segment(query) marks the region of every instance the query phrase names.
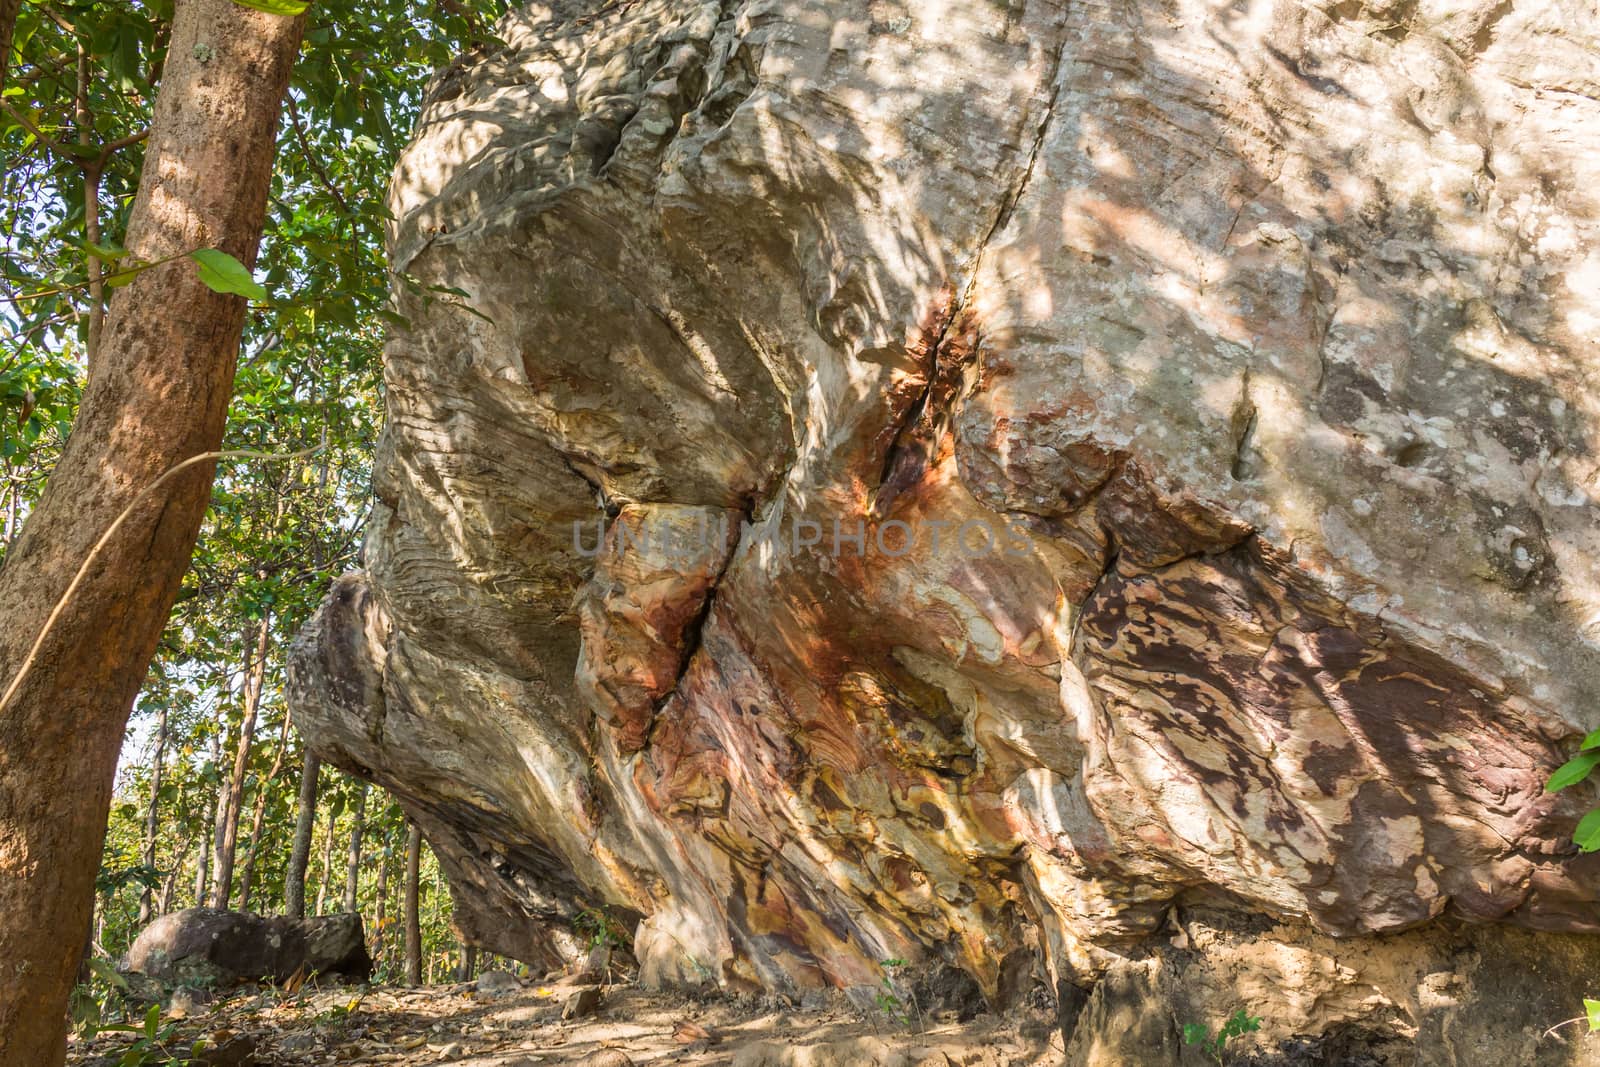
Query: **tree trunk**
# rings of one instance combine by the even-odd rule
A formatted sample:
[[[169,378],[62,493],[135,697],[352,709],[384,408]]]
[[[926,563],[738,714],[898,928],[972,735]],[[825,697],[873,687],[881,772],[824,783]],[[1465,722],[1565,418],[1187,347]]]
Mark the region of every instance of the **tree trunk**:
[[[422,980],[422,947],[419,908],[419,891],[421,838],[420,830],[413,822],[409,827],[407,843],[404,900],[405,950],[406,982],[413,986],[420,985]]]
[[[211,762],[220,778],[211,814],[211,827],[204,854],[209,856],[209,867],[203,880],[197,880],[197,887],[202,889],[196,900],[197,906],[209,906],[219,867],[221,846],[228,803],[229,778],[220,777],[224,745],[219,735],[213,735],[210,740]]]
[[[239,823],[242,806],[245,779],[259,710],[270,638],[270,616],[264,614],[259,623],[256,639],[253,643],[253,659],[247,659],[247,669],[243,690],[243,715],[227,793],[227,800],[218,837],[216,871],[212,889],[212,907],[226,909],[230,903]]]
[[[21,8],[21,0],[0,0],[0,89],[4,88],[7,74],[15,23]]]
[[[385,925],[387,914],[391,834],[385,826],[380,847],[376,891],[376,911],[373,929],[373,948],[372,955],[375,973],[383,958],[385,935]]]
[[[239,906],[242,911],[249,911],[259,848],[272,784],[282,770],[288,747],[291,723],[291,717],[286,710],[281,734],[273,762],[259,787],[246,856],[240,879]]]
[[[459,982],[467,982],[473,979],[476,967],[478,951],[477,946],[463,943],[460,965],[455,979]]]
[[[336,815],[330,810],[323,842],[320,867],[320,875],[314,913],[318,915],[325,914],[325,905],[328,887],[331,882],[333,855],[333,848],[336,826]]]
[[[167,738],[169,709],[164,702],[160,711],[154,747],[142,862],[149,870],[154,870],[156,865],[156,851],[159,826],[159,796],[162,783],[164,755]],[[154,918],[154,889],[147,886],[141,895],[138,924],[141,928]]]
[[[346,879],[344,890],[343,911],[354,912],[358,911],[358,893],[361,855],[365,808],[368,784],[360,781],[357,792],[348,852]]]
[[[210,848],[213,836],[208,832],[201,832],[200,837],[200,850],[197,857],[194,887],[194,906],[203,906],[206,901],[209,884],[210,864]]]
[[[214,462],[198,462],[142,498],[138,496],[180,463],[216,449],[222,438],[246,308],[244,298],[213,292],[201,282],[193,264],[180,258],[141,273],[112,299],[94,375],[87,385],[72,432],[42,497],[0,570],[0,771],[0,957],[11,976],[0,982],[0,1062],[50,1067],[64,1062],[67,1005],[80,947],[71,932],[87,929],[117,761],[128,715],[178,591],[207,506]],[[304,19],[269,15],[226,0],[177,0],[167,61],[125,243],[134,259],[150,262],[213,246],[253,265],[269,189],[279,111]],[[125,511],[128,517],[102,547],[70,601],[62,600],[95,546]]]
[[[285,913],[292,918],[303,918],[305,914],[305,883],[315,822],[320,760],[314,753],[307,751],[304,758],[295,832],[288,869],[285,876]]]

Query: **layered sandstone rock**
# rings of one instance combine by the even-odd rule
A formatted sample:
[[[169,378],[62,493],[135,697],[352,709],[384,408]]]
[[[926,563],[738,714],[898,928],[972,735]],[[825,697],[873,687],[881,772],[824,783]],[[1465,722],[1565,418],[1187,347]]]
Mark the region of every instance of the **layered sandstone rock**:
[[[296,720],[324,757],[382,783],[419,819],[449,868],[463,928],[498,952],[553,963],[573,957],[576,909],[601,903],[632,923],[645,979],[803,989],[876,985],[887,957],[961,968],[995,999],[1034,971],[1080,990],[1137,957],[1178,906],[1202,905],[1338,938],[1465,919],[1581,934],[1599,927],[1597,867],[1567,842],[1589,795],[1546,796],[1541,782],[1600,717],[1600,244],[1600,38],[1586,2],[1050,0],[645,0],[602,6],[555,0],[509,13],[499,46],[440,74],[391,192],[396,296],[410,324],[387,348],[389,406],[363,572],[343,578],[295,652]]]

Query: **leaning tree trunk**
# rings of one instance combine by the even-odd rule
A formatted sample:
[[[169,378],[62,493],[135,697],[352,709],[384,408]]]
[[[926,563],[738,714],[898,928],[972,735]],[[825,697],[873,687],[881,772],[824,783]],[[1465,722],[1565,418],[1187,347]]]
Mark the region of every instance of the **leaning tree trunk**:
[[[168,729],[169,708],[164,702],[160,711],[154,747],[148,807],[146,821],[142,862],[150,871],[155,869],[160,806],[159,800],[163,774],[163,765]],[[155,892],[148,884],[141,895],[138,923],[141,928],[154,918]]]
[[[217,842],[216,869],[212,890],[211,906],[225,910],[230,902],[244,786],[260,704],[270,637],[270,616],[264,614],[259,623],[259,627],[252,651],[253,658],[248,661],[243,693],[243,716]]]
[[[343,911],[355,913],[358,909],[358,892],[365,808],[367,793],[367,783],[363,781],[358,784],[348,851],[346,879],[344,890]]]
[[[73,431],[38,504],[0,570],[0,766],[0,958],[10,975],[0,983],[0,1063],[47,1067],[64,1061],[67,1002],[90,915],[117,760],[129,712],[182,581],[207,505],[214,463],[197,463],[140,499],[164,472],[218,447],[222,438],[246,307],[243,298],[213,292],[200,281],[193,264],[180,258],[142,273],[114,294],[94,374],[86,387]],[[215,246],[253,265],[269,189],[279,110],[304,20],[266,14],[223,0],[177,0],[167,62],[155,106],[141,180],[124,243],[134,258],[147,262]],[[124,510],[130,511],[47,630],[47,624],[94,547]]]
[[[303,918],[305,914],[305,884],[315,823],[320,758],[308,750],[304,757],[295,832],[288,868],[285,877],[285,914],[292,918]]]
[[[416,986],[422,983],[422,948],[419,907],[421,832],[413,822],[408,829],[404,899],[405,955],[406,980],[409,985]]]

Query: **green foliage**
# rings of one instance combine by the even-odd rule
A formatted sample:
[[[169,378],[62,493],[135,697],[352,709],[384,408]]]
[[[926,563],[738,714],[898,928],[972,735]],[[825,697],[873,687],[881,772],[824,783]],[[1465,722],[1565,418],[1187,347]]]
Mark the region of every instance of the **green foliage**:
[[[161,1022],[161,1009],[159,1004],[151,1004],[140,1022],[90,1025],[83,1028],[85,1036],[106,1032],[128,1032],[136,1035],[136,1039],[124,1049],[116,1063],[118,1067],[144,1067],[155,1064],[172,1065],[204,1062],[175,1055],[168,1046],[177,1037],[178,1025],[174,1022],[163,1026]]]
[[[1548,792],[1554,793],[1578,784],[1587,779],[1596,766],[1600,764],[1600,730],[1589,733],[1584,739],[1578,755],[1564,764],[1551,774],[1545,787]],[[1580,820],[1575,829],[1572,838],[1582,852],[1587,853],[1600,850],[1600,807],[1590,811]]]
[[[591,948],[610,947],[631,947],[632,938],[628,931],[605,906],[593,906],[582,909],[573,920],[573,929],[576,934],[588,941]]]
[[[1225,1063],[1228,1043],[1234,1039],[1260,1029],[1261,1019],[1250,1015],[1241,1007],[1231,1014],[1214,1036],[1206,1026],[1196,1023],[1186,1023],[1183,1027],[1184,1044],[1192,1046],[1199,1045],[1207,1055],[1220,1064]]]
[[[875,1004],[880,1012],[900,1026],[910,1028],[916,1018],[920,1017],[920,1010],[916,1008],[914,996],[910,1005],[897,993],[895,981],[908,965],[906,960],[898,958],[884,959],[880,964],[885,971],[875,997]]]

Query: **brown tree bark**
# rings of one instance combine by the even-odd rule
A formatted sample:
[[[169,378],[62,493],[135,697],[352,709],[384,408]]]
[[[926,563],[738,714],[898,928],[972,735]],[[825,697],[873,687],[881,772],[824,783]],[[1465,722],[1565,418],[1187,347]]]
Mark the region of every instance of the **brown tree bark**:
[[[156,850],[159,825],[159,796],[162,783],[165,747],[167,739],[169,710],[164,703],[160,710],[155,740],[142,857],[142,863],[153,871],[156,865]],[[141,894],[138,923],[141,928],[154,917],[155,894],[153,888],[147,886]]]
[[[404,898],[405,956],[406,982],[414,987],[422,983],[422,946],[420,926],[419,899],[421,832],[413,822],[408,828]]]
[[[0,0],[0,89],[4,88],[8,71],[15,24],[21,8],[21,0]]]
[[[94,374],[86,388],[71,436],[42,497],[0,572],[0,813],[0,1062],[52,1067],[64,1061],[67,1000],[90,916],[116,764],[128,714],[175,599],[207,505],[214,463],[196,463],[139,500],[139,494],[180,463],[219,447],[247,304],[241,297],[215,293],[200,282],[193,264],[180,258],[142,273],[113,296]],[[269,189],[279,110],[304,20],[264,14],[224,0],[178,0],[139,191],[131,212],[125,244],[138,260],[153,261],[213,246],[253,265]],[[45,624],[98,541],[129,506],[128,520],[106,544],[47,632]]]
[[[358,892],[367,787],[367,783],[361,781],[358,785],[347,857],[347,867],[344,891],[343,910],[347,912],[358,912]]]
[[[245,780],[259,709],[270,638],[270,616],[264,614],[259,623],[255,641],[247,643],[247,647],[253,646],[243,688],[243,714],[217,842],[216,864],[211,897],[211,906],[226,910],[231,899],[233,875]]]
[[[313,753],[307,750],[304,759],[298,803],[296,827],[288,868],[285,877],[285,914],[292,918],[303,918],[305,914],[305,884],[315,823],[320,759]]]

